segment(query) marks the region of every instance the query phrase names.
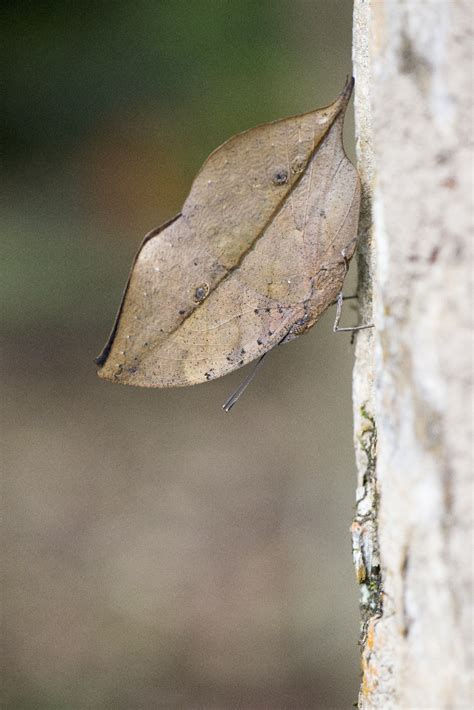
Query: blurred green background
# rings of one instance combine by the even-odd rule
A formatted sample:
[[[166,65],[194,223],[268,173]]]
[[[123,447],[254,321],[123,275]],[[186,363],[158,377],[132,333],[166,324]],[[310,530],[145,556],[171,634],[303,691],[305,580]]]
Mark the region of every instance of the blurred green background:
[[[159,0],[1,3],[1,58],[4,74],[2,137],[1,281],[3,364],[4,574],[4,708],[67,709],[99,708],[268,709],[350,708],[358,692],[358,612],[349,536],[355,481],[351,435],[351,345],[347,337],[331,335],[331,312],[304,338],[274,351],[238,406],[227,416],[219,407],[244,376],[243,370],[217,381],[186,389],[151,391],[115,386],[97,379],[93,360],[108,335],[132,259],[144,233],[178,212],[194,175],[210,151],[238,130],[330,103],[351,71],[351,0]],[[348,116],[346,146],[352,156],[352,119]]]

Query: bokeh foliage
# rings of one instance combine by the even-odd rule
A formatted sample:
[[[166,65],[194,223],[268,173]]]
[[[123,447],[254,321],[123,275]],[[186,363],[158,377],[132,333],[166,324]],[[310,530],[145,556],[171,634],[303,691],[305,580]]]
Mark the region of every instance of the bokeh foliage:
[[[202,708],[206,710],[348,707],[357,694],[357,594],[352,577],[348,532],[353,497],[350,398],[351,349],[348,340],[330,335],[330,316],[305,338],[277,351],[232,416],[224,419],[219,405],[239,382],[242,374],[186,390],[147,391],[108,385],[97,380],[92,361],[105,340],[134,254],[144,233],[178,212],[194,175],[211,150],[232,134],[256,124],[324,105],[335,98],[350,70],[351,0],[122,0],[2,2],[0,58],[4,72],[2,96],[1,297],[5,380],[2,412],[5,482],[4,662],[5,708]]]

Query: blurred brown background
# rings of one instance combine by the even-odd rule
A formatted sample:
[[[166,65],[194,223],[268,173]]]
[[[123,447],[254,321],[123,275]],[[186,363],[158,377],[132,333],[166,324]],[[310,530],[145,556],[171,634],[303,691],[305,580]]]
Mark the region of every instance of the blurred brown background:
[[[351,346],[348,337],[331,335],[332,311],[305,338],[274,351],[238,406],[226,416],[220,406],[246,373],[241,371],[215,382],[186,389],[151,391],[115,386],[97,379],[93,361],[108,335],[132,258],[144,233],[179,211],[193,176],[209,152],[232,134],[256,124],[327,104],[335,98],[351,68],[351,0],[204,0],[64,2],[4,2],[1,10],[2,66],[6,69],[2,130],[4,163],[1,219],[3,354],[4,573],[2,581],[5,707],[43,710],[97,708],[270,709],[350,708],[358,689],[358,612],[349,536],[355,481],[351,435]],[[353,129],[350,118],[346,127],[350,154]]]

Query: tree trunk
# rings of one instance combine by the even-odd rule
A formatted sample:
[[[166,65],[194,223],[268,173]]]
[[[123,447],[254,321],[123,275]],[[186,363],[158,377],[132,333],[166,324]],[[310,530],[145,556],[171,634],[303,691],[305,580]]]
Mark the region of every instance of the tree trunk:
[[[470,325],[471,318],[472,158],[471,145],[472,37],[472,0],[355,0],[354,27],[355,110],[359,168],[364,190],[359,255],[359,285],[362,319],[375,322],[375,329],[358,333],[354,379],[355,439],[358,471],[357,512],[353,525],[354,556],[361,592],[362,628],[362,681],[359,708],[436,709],[473,708],[470,671],[472,667],[471,583],[472,421],[470,413],[472,382]]]

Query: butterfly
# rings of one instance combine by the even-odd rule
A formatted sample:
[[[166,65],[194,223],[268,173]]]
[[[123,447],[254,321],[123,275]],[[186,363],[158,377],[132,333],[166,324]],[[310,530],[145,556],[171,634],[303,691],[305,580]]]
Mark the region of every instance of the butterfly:
[[[336,101],[324,108],[258,126],[230,138],[210,155],[196,176],[180,214],[147,234],[135,258],[112,332],[101,354],[96,359],[99,377],[118,383],[147,387],[179,387],[216,379],[262,356],[278,344],[287,343],[307,332],[341,292],[349,261],[356,247],[361,185],[356,170],[345,154],[342,138],[344,117],[355,81],[349,79]]]

